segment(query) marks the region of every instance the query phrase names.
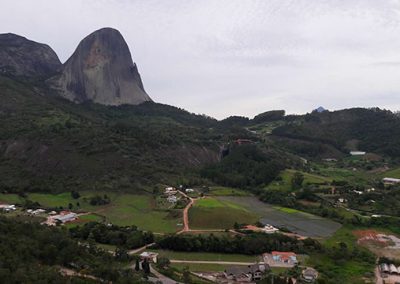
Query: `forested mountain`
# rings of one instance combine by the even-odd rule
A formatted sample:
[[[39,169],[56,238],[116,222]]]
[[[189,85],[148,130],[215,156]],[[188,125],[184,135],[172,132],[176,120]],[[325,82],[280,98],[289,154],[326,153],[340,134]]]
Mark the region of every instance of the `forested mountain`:
[[[314,112],[301,116],[292,116],[286,117],[284,125],[276,128],[272,131],[272,136],[274,140],[285,145],[294,152],[311,157],[336,157],[350,154],[349,151],[356,150],[371,152],[387,156],[396,159],[400,157],[400,120],[399,116],[389,111],[376,108],[368,109],[356,108],[331,112],[327,111],[321,112]]]
[[[0,170],[2,174],[0,184],[1,190],[12,191],[30,190],[39,191],[60,191],[74,189],[126,189],[130,190],[159,182],[167,183],[184,176],[190,177],[192,169],[219,161],[219,147],[229,135],[229,131],[222,132],[214,128],[218,123],[214,119],[192,114],[174,107],[149,102],[138,106],[124,106],[118,107],[104,106],[90,103],[78,105],[56,96],[44,87],[16,81],[5,77],[0,77]]]

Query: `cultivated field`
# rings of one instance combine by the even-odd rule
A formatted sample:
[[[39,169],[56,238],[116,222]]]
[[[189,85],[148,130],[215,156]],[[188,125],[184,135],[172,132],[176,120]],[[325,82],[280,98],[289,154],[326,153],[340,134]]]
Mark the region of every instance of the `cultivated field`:
[[[252,224],[256,222],[260,217],[243,206],[232,202],[209,197],[195,201],[195,205],[189,210],[189,221],[191,229],[232,229],[236,221],[238,223]]]
[[[229,202],[241,206],[254,214],[261,216],[260,221],[265,224],[270,224],[279,227],[285,227],[292,231],[301,235],[319,238],[325,238],[334,234],[341,226],[339,223],[317,216],[289,208],[279,207],[274,206],[261,202],[255,197],[217,197],[222,202]]]

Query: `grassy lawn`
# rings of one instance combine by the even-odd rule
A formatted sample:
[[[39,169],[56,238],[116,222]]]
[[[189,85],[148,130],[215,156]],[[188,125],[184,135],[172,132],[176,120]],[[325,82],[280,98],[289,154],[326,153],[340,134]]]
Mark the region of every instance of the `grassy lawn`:
[[[176,231],[178,229],[177,224],[182,222],[180,218],[175,218],[169,217],[169,214],[167,210],[158,210],[155,206],[154,198],[152,196],[146,195],[123,194],[115,197],[112,201],[111,204],[95,211],[97,213],[105,216],[108,221],[114,224],[123,226],[128,225],[135,225],[144,230],[149,230],[155,232],[171,233]]]
[[[400,178],[400,168],[396,168],[385,172],[381,174],[380,175],[381,178],[387,177],[396,178]]]
[[[0,196],[0,203],[15,204],[21,203],[23,202],[23,198],[22,198],[16,194],[7,194],[1,193]]]
[[[303,212],[293,208],[282,207],[278,206],[274,206],[273,208],[286,213],[290,214],[299,213],[303,213]]]
[[[218,186],[214,186],[216,187],[211,187],[210,190],[209,195],[218,196],[248,196],[251,195],[247,192],[246,191],[234,188]]]
[[[174,263],[170,266],[182,271],[185,267],[189,267],[189,270],[195,272],[213,272],[224,271],[227,267],[227,265],[211,264],[188,264],[178,263]]]
[[[150,250],[159,253],[159,256],[166,257],[170,259],[179,260],[183,260],[206,261],[222,261],[243,262],[254,262],[259,260],[260,256],[253,256],[237,254],[223,254],[219,253],[197,252],[181,252],[166,250]]]
[[[257,214],[251,212],[242,206],[232,202],[219,200],[214,198],[206,198],[197,201],[193,207],[189,211],[189,217],[190,227],[193,229],[228,229],[233,227],[235,222],[239,223],[252,224],[258,221],[259,217]]]

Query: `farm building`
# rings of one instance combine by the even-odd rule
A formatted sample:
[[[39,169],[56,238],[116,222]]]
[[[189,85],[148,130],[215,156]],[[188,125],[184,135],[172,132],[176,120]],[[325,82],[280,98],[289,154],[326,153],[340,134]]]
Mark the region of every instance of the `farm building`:
[[[188,188],[184,191],[187,193],[193,193],[194,191],[194,189]]]
[[[178,199],[177,198],[175,195],[172,195],[167,198],[168,202],[172,203],[176,203]]]
[[[77,214],[72,212],[71,212],[64,214],[56,215],[52,217],[55,221],[58,221],[62,223],[65,223],[73,221],[77,219]]]
[[[154,263],[158,263],[157,262],[158,253],[150,252],[144,252],[140,254],[140,257],[141,261],[145,261]]]

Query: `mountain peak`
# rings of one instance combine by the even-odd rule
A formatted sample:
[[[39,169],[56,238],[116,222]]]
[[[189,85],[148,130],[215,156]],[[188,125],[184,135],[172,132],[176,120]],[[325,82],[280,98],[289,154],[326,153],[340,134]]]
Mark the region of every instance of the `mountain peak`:
[[[77,102],[91,101],[105,105],[138,104],[151,100],[144,89],[142,81],[136,65],[133,61],[131,55],[129,48],[122,35],[118,30],[111,28],[102,28],[90,34],[81,41],[73,54],[64,65],[63,71],[61,75],[51,80],[59,90],[62,96],[72,101]]]
[[[60,70],[62,65],[56,54],[48,45],[35,42],[21,36],[11,33],[6,33],[4,34],[0,34],[0,73],[9,76],[15,76],[29,78],[46,78],[52,76]]]

